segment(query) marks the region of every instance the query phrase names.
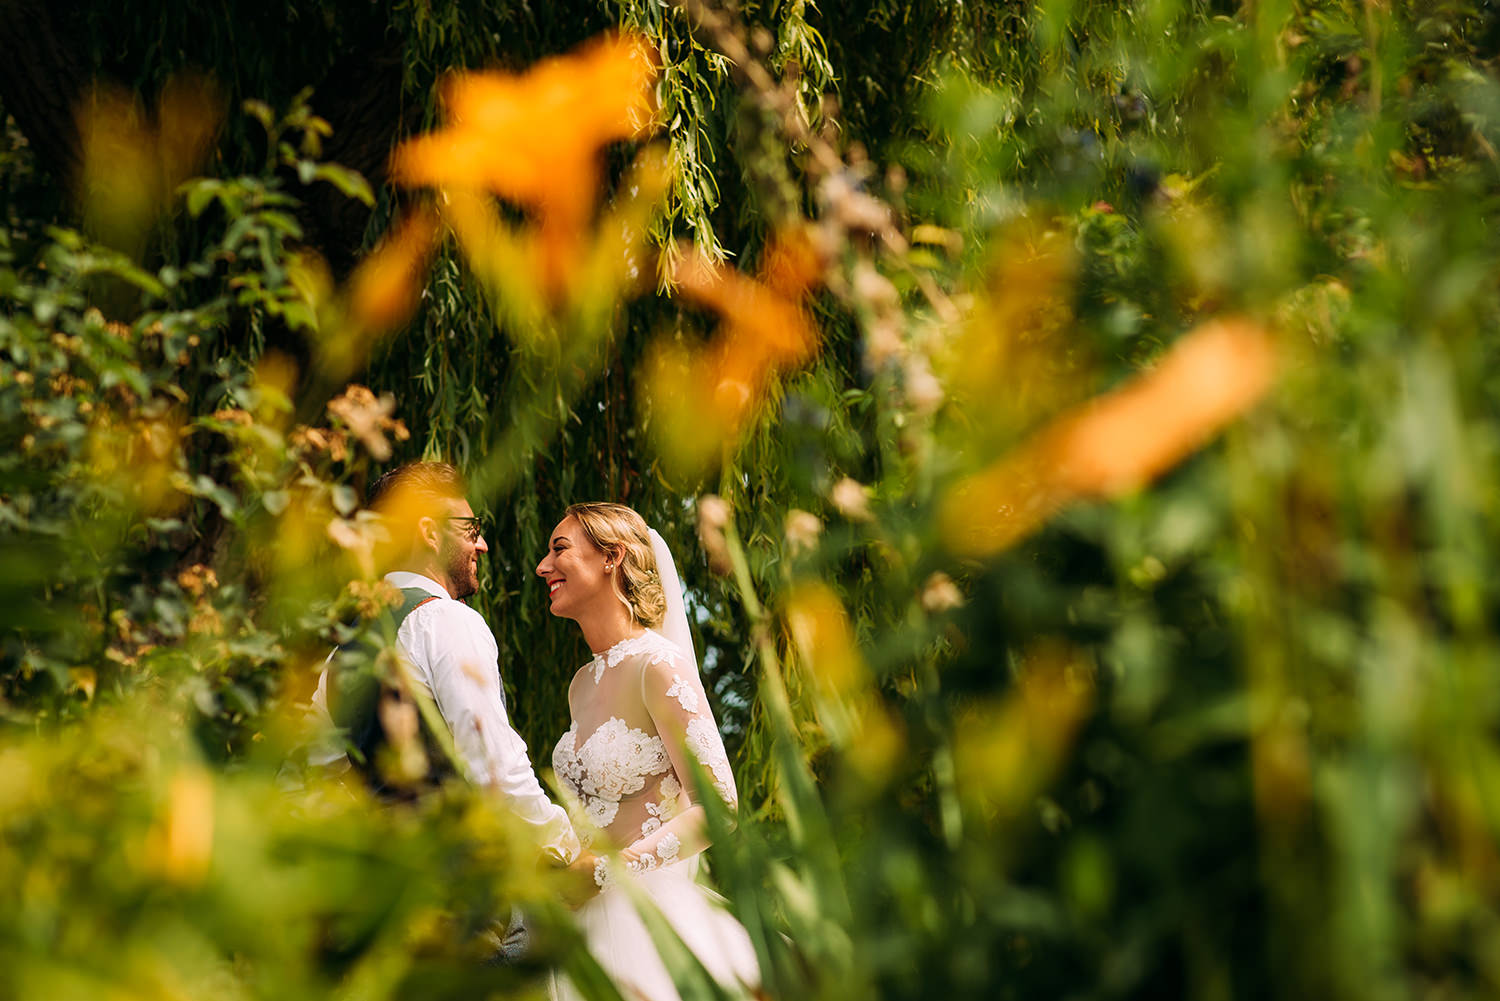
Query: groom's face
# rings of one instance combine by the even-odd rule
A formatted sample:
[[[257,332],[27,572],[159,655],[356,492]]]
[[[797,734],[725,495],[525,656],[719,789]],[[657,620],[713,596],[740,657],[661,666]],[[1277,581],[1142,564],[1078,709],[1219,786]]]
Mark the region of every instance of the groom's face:
[[[444,582],[452,597],[462,599],[473,595],[478,590],[477,565],[479,554],[489,551],[469,503],[463,500],[449,500],[439,548],[439,558],[448,579]]]

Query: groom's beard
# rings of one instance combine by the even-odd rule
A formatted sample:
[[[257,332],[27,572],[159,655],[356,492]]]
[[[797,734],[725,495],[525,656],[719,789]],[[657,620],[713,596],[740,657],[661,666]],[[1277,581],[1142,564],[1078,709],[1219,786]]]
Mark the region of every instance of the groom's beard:
[[[449,554],[449,560],[446,568],[451,595],[456,599],[464,599],[476,593],[478,586],[476,569],[474,563],[474,551],[470,549],[458,548]]]

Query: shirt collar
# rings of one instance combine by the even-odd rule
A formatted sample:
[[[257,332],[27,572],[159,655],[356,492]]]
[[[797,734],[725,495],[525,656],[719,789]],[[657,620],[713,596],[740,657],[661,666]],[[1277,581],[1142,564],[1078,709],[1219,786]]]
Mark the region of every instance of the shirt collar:
[[[451,595],[443,585],[424,575],[407,571],[392,571],[384,576],[385,582],[399,589],[410,588],[418,588],[429,594],[451,599]]]

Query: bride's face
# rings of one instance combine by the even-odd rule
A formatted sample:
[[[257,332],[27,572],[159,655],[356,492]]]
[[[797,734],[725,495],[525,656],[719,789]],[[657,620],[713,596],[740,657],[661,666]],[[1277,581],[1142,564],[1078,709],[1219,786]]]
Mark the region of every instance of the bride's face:
[[[575,517],[568,516],[553,531],[547,556],[537,565],[536,572],[548,586],[550,612],[561,617],[576,618],[601,599],[613,600],[610,591],[611,581],[605,570],[607,554],[593,545]]]

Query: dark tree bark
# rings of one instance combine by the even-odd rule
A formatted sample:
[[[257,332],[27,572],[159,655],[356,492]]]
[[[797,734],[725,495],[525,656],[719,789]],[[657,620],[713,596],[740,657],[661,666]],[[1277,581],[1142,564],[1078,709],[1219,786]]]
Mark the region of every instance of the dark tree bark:
[[[422,108],[402,106],[402,55],[399,45],[387,40],[372,50],[352,51],[336,60],[311,98],[313,110],[330,123],[333,131],[324,146],[324,159],[359,171],[377,193],[387,183],[389,154],[397,139],[416,124]],[[353,270],[371,214],[370,209],[327,184],[304,190],[304,221],[310,242],[321,250],[334,276],[341,279]]]
[[[88,65],[82,42],[72,35],[57,5],[38,0],[0,0],[0,106],[10,113],[36,155],[38,170],[52,176],[66,193],[71,193],[81,170],[81,140],[76,119],[77,105],[97,73]],[[386,183],[389,152],[400,133],[417,122],[421,107],[403,107],[402,49],[398,41],[384,36],[384,25],[371,24],[365,38],[351,38],[348,51],[334,62],[314,91],[313,108],[334,130],[324,146],[324,159],[358,170],[377,192]],[[305,203],[301,215],[309,244],[322,251],[336,277],[346,277],[357,259],[371,210],[324,183],[298,190]]]
[[[11,114],[35,153],[40,168],[54,176],[67,191],[75,184],[81,164],[80,138],[74,113],[89,78],[74,40],[64,31],[53,6],[39,0],[0,0],[0,104]]]

